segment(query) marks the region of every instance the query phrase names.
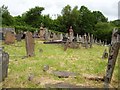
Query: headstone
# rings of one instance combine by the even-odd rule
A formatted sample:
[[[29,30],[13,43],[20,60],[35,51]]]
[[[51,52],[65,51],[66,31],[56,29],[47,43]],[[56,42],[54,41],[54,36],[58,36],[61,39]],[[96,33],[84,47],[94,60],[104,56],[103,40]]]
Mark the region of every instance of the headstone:
[[[105,49],[102,56],[102,60],[103,59],[109,58],[108,57],[107,49]]]
[[[63,34],[61,32],[60,36],[60,40],[63,40]]]
[[[16,39],[17,41],[21,41],[23,35],[24,34],[20,33],[16,35]]]
[[[35,31],[33,34],[33,38],[38,38],[39,37],[38,32]]]
[[[116,34],[118,34],[118,29],[114,29],[112,35],[111,46],[109,55],[108,59],[108,63],[105,77],[105,84],[104,84],[106,89],[107,88],[109,87],[109,82],[110,84],[111,80],[113,73],[116,61],[119,51],[120,47],[120,37],[117,36],[120,36]],[[116,39],[119,38],[119,40]]]
[[[41,40],[45,40],[45,30],[41,25],[40,29],[39,34]]]
[[[70,42],[72,42],[74,38],[74,32],[72,28],[72,26],[70,26],[69,31],[69,38]]]
[[[15,36],[11,31],[7,31],[5,35],[5,44],[13,44],[15,41]]]
[[[77,42],[79,42],[79,37],[77,33],[76,39],[77,37]]]
[[[31,32],[27,32],[26,35],[25,40],[26,44],[26,48],[27,56],[34,56],[34,47],[35,45],[34,40],[32,36],[32,33]]]
[[[4,36],[3,32],[0,32],[0,40],[4,40]]]
[[[87,50],[88,46],[87,35],[85,33],[84,37],[85,47]]]
[[[45,40],[48,41],[49,39],[49,34],[47,29],[45,27]]]
[[[56,33],[53,33],[53,40],[58,40]]]
[[[1,82],[6,78],[8,74],[8,70],[9,60],[9,54],[3,51],[1,47],[0,49],[0,82]]]
[[[93,40],[93,33],[90,38],[90,48],[92,48]]]

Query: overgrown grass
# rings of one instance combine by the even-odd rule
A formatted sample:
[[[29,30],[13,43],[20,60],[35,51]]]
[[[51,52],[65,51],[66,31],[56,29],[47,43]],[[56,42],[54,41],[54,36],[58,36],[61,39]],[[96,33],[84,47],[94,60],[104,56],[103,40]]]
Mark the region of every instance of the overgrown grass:
[[[107,59],[101,59],[104,49],[107,48],[108,50],[108,47],[93,45],[93,48],[90,48],[86,49],[82,47],[81,47],[78,49],[74,49],[68,48],[66,52],[65,50],[64,52],[63,45],[42,44],[42,41],[36,40],[35,41],[35,55],[36,56],[23,59],[21,58],[26,55],[25,43],[24,40],[20,42],[16,42],[15,44],[11,45],[4,45],[4,50],[9,53],[10,57],[9,68],[8,76],[3,83],[3,87],[14,88],[40,88],[45,87],[44,85],[48,83],[63,82],[80,85],[86,86],[99,87],[103,87],[103,82],[99,81],[98,82],[89,80],[84,78],[83,74],[99,76],[103,77],[105,75],[107,63]],[[44,72],[43,71],[42,69],[44,65],[48,65],[50,66],[50,70],[61,70],[74,72],[78,74],[76,78],[70,78],[66,79],[60,78],[57,77],[52,74]],[[111,84],[112,86],[117,87],[118,81],[117,82],[118,72],[118,65],[117,63],[115,69]],[[28,77],[30,73],[34,74],[34,78],[33,81],[28,81]],[[38,51],[42,48],[43,52]]]

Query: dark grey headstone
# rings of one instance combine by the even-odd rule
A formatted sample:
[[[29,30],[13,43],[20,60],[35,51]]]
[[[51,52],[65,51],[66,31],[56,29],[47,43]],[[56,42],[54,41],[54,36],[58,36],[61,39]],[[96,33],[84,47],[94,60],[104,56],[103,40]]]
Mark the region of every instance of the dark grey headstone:
[[[21,41],[23,35],[24,34],[20,33],[16,35],[16,39],[17,41]]]
[[[1,82],[6,78],[8,74],[8,70],[9,58],[9,54],[1,50],[0,51],[0,82]]]

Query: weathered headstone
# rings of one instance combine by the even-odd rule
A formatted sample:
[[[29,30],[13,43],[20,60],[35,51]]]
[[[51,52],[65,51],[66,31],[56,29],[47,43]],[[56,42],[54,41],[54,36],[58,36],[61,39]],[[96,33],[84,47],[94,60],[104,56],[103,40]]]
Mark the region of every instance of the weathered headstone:
[[[45,27],[45,40],[48,41],[49,39],[49,34],[47,29]]]
[[[16,39],[17,41],[21,41],[23,35],[24,34],[20,33],[16,35]]]
[[[39,34],[41,40],[45,40],[45,30],[41,25],[40,29]]]
[[[0,32],[0,40],[4,40],[4,36],[2,32]]]
[[[63,34],[61,32],[60,36],[60,40],[63,40]]]
[[[70,26],[69,31],[69,35],[68,33],[69,37],[69,41],[72,42],[74,38],[74,32],[72,28],[72,26]]]
[[[85,33],[84,37],[85,47],[87,50],[88,46],[87,35]]]
[[[105,49],[102,56],[102,60],[103,59],[109,58],[108,57],[107,49]]]
[[[90,38],[90,48],[92,48],[93,40],[93,33]]]
[[[32,37],[32,33],[31,32],[27,32],[26,35],[25,39],[26,45],[27,56],[34,56],[34,45],[35,47],[34,38]]]
[[[6,78],[8,74],[8,70],[9,60],[9,54],[3,51],[1,47],[0,49],[0,82],[1,82]]]
[[[15,41],[15,36],[13,32],[9,31],[7,31],[5,35],[5,44],[13,44]]]
[[[119,36],[118,34],[118,30],[116,29],[114,29],[112,35],[111,46],[109,55],[108,59],[108,63],[105,77],[105,84],[104,84],[106,89],[107,88],[109,87],[109,83],[111,82],[112,76],[114,69],[117,57],[119,52],[120,44],[120,37],[117,37],[120,36],[120,34]],[[119,38],[119,40],[116,39]]]
[[[77,37],[77,42],[79,42],[79,35],[77,33],[76,39]]]

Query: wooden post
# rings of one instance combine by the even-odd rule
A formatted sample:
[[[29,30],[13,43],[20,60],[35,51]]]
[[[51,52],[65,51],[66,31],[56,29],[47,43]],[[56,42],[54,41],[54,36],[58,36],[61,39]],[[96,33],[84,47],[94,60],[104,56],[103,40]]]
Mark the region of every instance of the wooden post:
[[[112,38],[110,51],[108,59],[108,63],[105,77],[105,84],[104,82],[105,88],[108,88],[109,86],[109,82],[110,84],[113,73],[116,61],[119,51],[120,45],[120,35],[118,34],[118,30],[116,29],[113,30]],[[119,37],[119,41],[118,39]]]

